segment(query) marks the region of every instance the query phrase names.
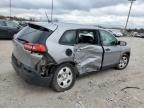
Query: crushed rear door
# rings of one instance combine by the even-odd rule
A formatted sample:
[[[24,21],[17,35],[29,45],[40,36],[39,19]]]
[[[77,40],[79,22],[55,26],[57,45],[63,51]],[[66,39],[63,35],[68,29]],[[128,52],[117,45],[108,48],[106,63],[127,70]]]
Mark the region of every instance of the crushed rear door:
[[[75,61],[77,65],[76,65],[79,72],[81,74],[89,72],[98,71],[101,67],[102,59],[102,55],[103,51],[102,47],[97,45],[83,44],[77,44],[76,46],[75,44],[74,51],[74,61]]]

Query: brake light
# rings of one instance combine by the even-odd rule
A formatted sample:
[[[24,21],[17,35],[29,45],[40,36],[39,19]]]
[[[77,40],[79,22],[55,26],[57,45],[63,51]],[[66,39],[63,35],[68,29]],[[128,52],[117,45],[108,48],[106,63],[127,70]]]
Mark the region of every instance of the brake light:
[[[24,45],[24,49],[32,52],[41,53],[45,53],[46,51],[46,47],[42,44],[37,44],[29,43],[25,43]]]

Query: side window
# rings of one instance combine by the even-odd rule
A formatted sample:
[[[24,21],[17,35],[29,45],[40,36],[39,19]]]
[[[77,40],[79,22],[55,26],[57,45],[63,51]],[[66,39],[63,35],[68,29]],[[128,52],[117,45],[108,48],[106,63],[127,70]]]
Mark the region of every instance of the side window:
[[[110,33],[106,31],[102,30],[100,32],[102,44],[105,46],[115,46],[117,43],[117,39]]]
[[[0,21],[0,26],[6,26],[4,22],[5,21]]]
[[[74,30],[69,30],[71,31],[66,31],[63,35],[60,40],[60,44],[69,45],[74,45],[76,42],[76,31]]]
[[[16,23],[12,22],[6,22],[6,23],[8,27],[17,28],[18,26]]]
[[[95,31],[91,30],[79,30],[78,37],[78,43],[82,43],[95,44],[97,43],[97,40],[95,36]]]

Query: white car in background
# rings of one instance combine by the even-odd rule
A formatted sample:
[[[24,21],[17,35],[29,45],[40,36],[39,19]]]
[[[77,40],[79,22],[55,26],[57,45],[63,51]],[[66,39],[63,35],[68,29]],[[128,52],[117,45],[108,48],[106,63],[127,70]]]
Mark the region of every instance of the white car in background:
[[[134,33],[134,37],[144,38],[144,33],[142,33],[134,32],[133,35]]]
[[[109,31],[116,37],[122,37],[123,35],[121,31],[122,30],[116,29],[108,29],[108,31]]]
[[[139,33],[140,37],[143,38],[144,38],[144,33]]]

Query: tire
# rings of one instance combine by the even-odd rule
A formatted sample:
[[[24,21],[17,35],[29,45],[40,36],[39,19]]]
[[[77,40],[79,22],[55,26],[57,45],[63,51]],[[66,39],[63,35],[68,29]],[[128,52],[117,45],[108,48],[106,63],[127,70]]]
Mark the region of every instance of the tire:
[[[76,76],[73,65],[72,65],[68,63],[64,64],[63,64],[57,67],[54,74],[52,81],[52,85],[51,85],[53,89],[57,92],[63,92],[72,88],[75,82],[76,78]]]
[[[119,62],[116,67],[116,69],[121,70],[125,69],[127,66],[129,62],[129,56],[126,54],[124,54],[121,58]]]

